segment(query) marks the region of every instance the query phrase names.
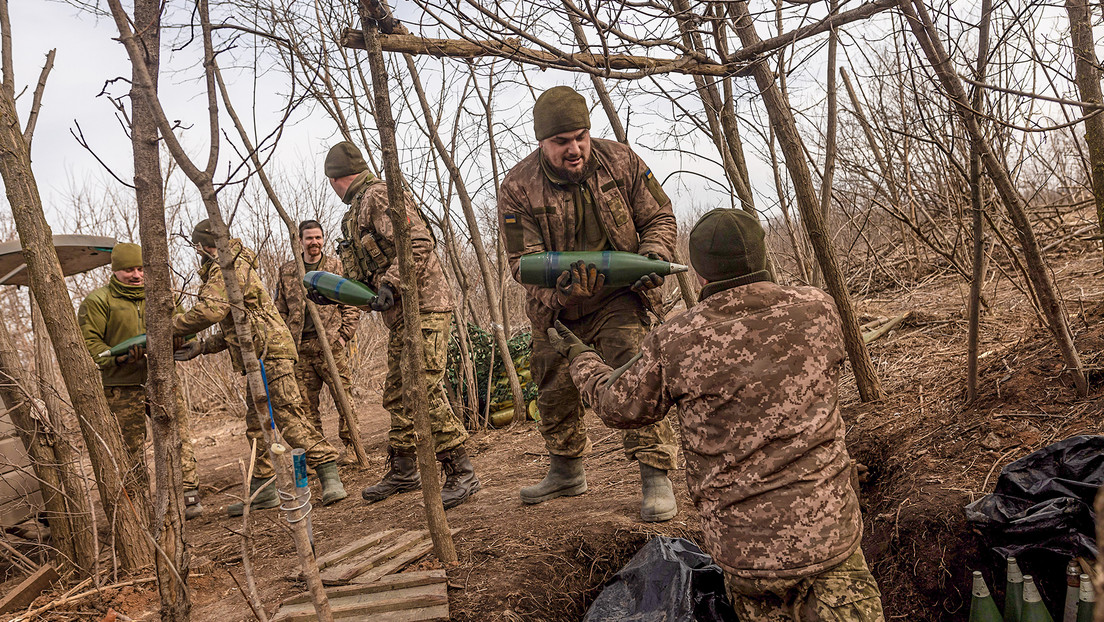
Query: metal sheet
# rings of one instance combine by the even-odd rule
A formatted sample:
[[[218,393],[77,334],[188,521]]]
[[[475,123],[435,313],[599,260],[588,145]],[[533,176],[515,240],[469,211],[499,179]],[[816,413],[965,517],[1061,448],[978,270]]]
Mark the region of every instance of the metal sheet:
[[[110,252],[116,242],[115,238],[100,236],[78,235],[53,235],[53,241],[62,267],[63,273],[67,276],[84,272],[110,263]],[[0,243],[0,278],[12,274],[3,285],[29,285],[29,277],[25,267],[21,268],[24,264],[21,245],[18,240]]]

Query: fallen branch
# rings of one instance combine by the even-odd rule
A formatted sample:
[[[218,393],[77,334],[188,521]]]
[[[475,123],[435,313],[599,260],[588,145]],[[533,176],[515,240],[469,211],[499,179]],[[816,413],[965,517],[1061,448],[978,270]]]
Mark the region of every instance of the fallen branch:
[[[865,344],[869,344],[885,335],[911,315],[913,311],[908,311],[891,319],[883,324],[877,329],[863,334],[863,340]]]
[[[156,577],[148,577],[146,578],[136,579],[117,583],[90,590],[68,597],[61,598],[50,602],[43,606],[25,613],[12,619],[8,622],[23,622],[32,618],[42,613],[63,605],[75,602],[110,589],[116,589],[129,586],[156,582]]]

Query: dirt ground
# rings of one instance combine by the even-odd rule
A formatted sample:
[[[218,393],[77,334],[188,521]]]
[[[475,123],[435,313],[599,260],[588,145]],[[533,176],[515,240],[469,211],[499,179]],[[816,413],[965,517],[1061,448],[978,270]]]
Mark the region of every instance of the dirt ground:
[[[991,585],[1003,583],[1003,574],[965,521],[962,507],[991,490],[1002,466],[1050,443],[1081,433],[1097,434],[1102,421],[1100,356],[1104,346],[1104,285],[1100,285],[1100,252],[1075,244],[1050,256],[1081,354],[1096,387],[1088,399],[1077,398],[1048,332],[1041,327],[1028,303],[1003,277],[995,276],[984,291],[992,310],[982,318],[981,398],[973,406],[965,406],[966,283],[950,273],[935,274],[905,289],[886,290],[857,304],[866,319],[912,311],[913,316],[870,348],[888,397],[877,404],[860,404],[851,376],[841,379],[841,396],[852,456],[870,467],[870,477],[861,490],[865,522],[864,551],[881,586],[888,620],[930,621],[964,620],[969,596],[968,572],[983,569]],[[604,428],[592,415],[588,420],[596,452],[586,460],[589,491],[582,496],[526,507],[519,502],[518,489],[541,478],[548,464],[535,423],[475,434],[467,445],[484,487],[471,501],[447,512],[450,526],[461,529],[456,538],[460,564],[448,569],[451,616],[458,621],[579,620],[606,580],[654,533],[698,539],[698,517],[688,498],[683,470],[673,474],[681,512],[674,520],[659,525],[639,522],[639,478],[635,465],[624,459],[618,432]],[[194,421],[207,514],[187,526],[192,547],[193,619],[231,622],[253,619],[233,578],[241,579],[239,519],[226,518],[221,510],[241,489],[237,461],[246,448],[243,423],[212,413]],[[384,470],[387,415],[379,406],[378,388],[359,397],[363,436],[373,462],[367,470],[344,469],[348,500],[313,512],[316,547],[324,554],[356,536],[389,527],[413,527],[424,523],[420,493],[407,493],[370,506],[360,500],[359,490],[377,480]],[[255,563],[262,600],[271,607],[304,589],[294,578],[296,559],[290,535],[277,510],[254,516]],[[101,599],[87,599],[70,611],[43,617],[52,620],[99,619],[110,605],[135,619],[156,620],[157,595],[152,583],[110,591]],[[328,436],[337,436],[332,407],[324,423]],[[1059,588],[1044,583],[1045,598]],[[43,595],[37,605],[58,594]]]

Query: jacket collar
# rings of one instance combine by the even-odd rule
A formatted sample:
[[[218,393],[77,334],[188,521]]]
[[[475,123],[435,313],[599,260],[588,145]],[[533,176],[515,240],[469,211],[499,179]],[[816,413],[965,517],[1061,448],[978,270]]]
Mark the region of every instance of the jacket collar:
[[[701,291],[699,301],[704,300],[714,294],[727,290],[753,283],[767,281],[773,282],[769,272],[765,270],[761,270],[734,278],[720,281],[712,281],[703,286]]]

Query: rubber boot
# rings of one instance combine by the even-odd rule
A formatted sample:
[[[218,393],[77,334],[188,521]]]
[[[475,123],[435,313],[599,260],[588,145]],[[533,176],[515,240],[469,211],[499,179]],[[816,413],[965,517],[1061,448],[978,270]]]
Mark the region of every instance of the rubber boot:
[[[346,447],[340,452],[337,463],[341,466],[349,466],[357,464],[357,460],[355,452],[352,448]]]
[[[251,505],[251,511],[276,507],[280,504],[277,494],[275,484],[275,480],[272,483],[265,487],[263,491],[258,494]],[[227,507],[227,514],[232,517],[243,516],[244,505],[241,501]],[[260,488],[268,478],[263,479],[254,477],[250,482],[250,496]]]
[[[322,486],[322,506],[329,505],[345,498],[348,496],[340,479],[336,462],[332,461],[318,465],[315,470]]]
[[[201,502],[200,494],[197,489],[184,490],[184,500],[185,504],[184,515],[186,520],[190,520],[199,517],[202,513],[204,508]]]
[[[400,451],[389,447],[389,469],[380,482],[363,490],[362,495],[363,499],[371,503],[377,502],[397,493],[418,489],[421,484],[414,450]]]
[[[588,489],[583,466],[583,457],[573,458],[552,454],[550,458],[550,465],[548,473],[542,481],[535,485],[522,488],[520,494],[522,502],[527,505],[538,504],[548,500],[563,496],[576,496],[584,493]]]
[[[646,522],[660,522],[669,520],[677,514],[677,507],[672,485],[666,470],[658,469],[640,462],[642,492],[641,519]]]
[[[448,509],[456,506],[481,489],[481,483],[476,475],[472,464],[463,446],[459,446],[451,450],[437,454],[437,459],[441,462],[446,478],[442,487],[441,496],[444,509]]]

